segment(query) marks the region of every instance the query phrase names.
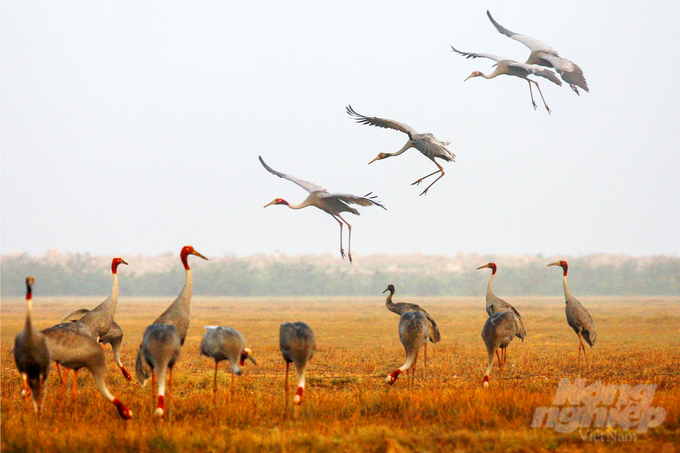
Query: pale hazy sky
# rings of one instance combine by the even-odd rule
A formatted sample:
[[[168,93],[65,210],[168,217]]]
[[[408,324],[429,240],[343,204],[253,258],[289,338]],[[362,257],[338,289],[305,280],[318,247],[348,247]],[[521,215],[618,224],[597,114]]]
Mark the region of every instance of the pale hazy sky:
[[[454,255],[458,253],[581,255],[595,252],[680,255],[680,2],[515,1],[205,2],[88,1],[38,2],[1,1],[1,253],[44,254],[48,249],[103,255],[160,254],[190,244],[205,255],[300,254],[338,253],[338,225],[330,216],[312,207],[297,212],[282,206],[262,207],[277,196],[298,204],[307,194],[300,187],[266,173],[257,160],[259,154],[275,169],[323,186],[332,192],[375,193],[388,209],[360,208],[361,216],[344,215],[353,226],[354,259],[374,253]],[[592,92],[577,96],[568,88],[537,77],[552,114],[531,108],[527,83],[514,77],[463,80],[474,70],[492,72],[492,60],[467,60],[451,51],[451,44],[462,51],[492,53],[523,61],[529,50],[497,32],[485,15],[487,8],[504,27],[541,40],[581,66]],[[410,183],[436,168],[414,148],[404,155],[367,165],[379,152],[396,152],[407,140],[400,132],[355,124],[345,113],[347,103],[363,114],[394,119],[449,142],[457,162],[444,164],[446,175],[424,196]]]

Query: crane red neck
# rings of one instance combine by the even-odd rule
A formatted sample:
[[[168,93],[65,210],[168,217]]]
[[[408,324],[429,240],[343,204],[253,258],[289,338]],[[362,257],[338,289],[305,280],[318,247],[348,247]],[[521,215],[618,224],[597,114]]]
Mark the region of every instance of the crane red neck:
[[[128,264],[123,259],[119,257],[115,257],[112,261],[111,269],[113,274],[117,274],[117,269],[120,264]]]
[[[495,274],[497,270],[497,267],[495,263],[489,263],[489,268],[492,269],[492,275],[496,275]]]
[[[561,266],[563,270],[563,274],[565,278],[566,277],[568,272],[568,266],[567,262],[562,260],[561,262],[560,260],[560,266]]]
[[[26,295],[26,300],[28,301],[32,300],[32,287],[33,281],[34,281],[32,277],[28,277],[26,280],[26,288],[27,286]]]
[[[190,271],[190,268],[188,264],[188,259],[187,259],[189,255],[194,253],[194,250],[192,246],[185,246],[181,251],[181,260],[185,269]]]

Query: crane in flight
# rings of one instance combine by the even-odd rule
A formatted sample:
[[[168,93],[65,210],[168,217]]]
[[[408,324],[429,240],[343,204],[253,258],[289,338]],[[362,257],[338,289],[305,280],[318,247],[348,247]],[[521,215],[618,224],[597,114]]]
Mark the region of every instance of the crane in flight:
[[[349,212],[356,215],[360,215],[359,211],[348,204],[357,204],[361,206],[368,206],[375,205],[380,207],[386,209],[381,203],[374,200],[376,197],[369,193],[362,197],[350,194],[334,193],[330,193],[322,187],[310,182],[277,171],[268,166],[260,156],[258,156],[261,163],[267,171],[278,177],[289,180],[306,190],[309,194],[307,198],[301,203],[296,205],[292,204],[281,198],[277,198],[264,206],[265,208],[272,205],[285,205],[292,209],[301,209],[310,206],[314,206],[322,210],[332,216],[340,224],[340,253],[344,260],[345,255],[342,243],[342,233],[343,223],[347,225],[349,231],[348,240],[348,256],[350,263],[352,263],[351,250],[351,225],[339,214],[343,212]]]
[[[440,174],[420,195],[426,194],[431,186],[444,176],[444,168],[434,159],[437,158],[447,161],[454,161],[455,155],[446,148],[450,143],[448,142],[442,142],[437,139],[430,133],[426,133],[420,134],[408,125],[388,119],[373,117],[369,117],[359,114],[349,105],[346,108],[347,113],[358,123],[400,131],[408,135],[408,140],[404,146],[398,151],[394,153],[379,153],[369,164],[386,158],[399,155],[411,148],[415,148],[432,161],[438,168],[438,170],[419,179],[411,184],[417,186],[425,179],[438,173]]]
[[[531,52],[525,64],[537,65],[554,68],[561,77],[571,88],[579,96],[578,86],[587,92],[590,92],[581,68],[573,62],[559,56],[558,51],[543,43],[533,38],[513,32],[505,28],[495,21],[487,9],[487,16],[495,27],[500,33],[509,37],[527,46]]]
[[[471,53],[459,51],[452,46],[453,51],[468,58],[486,58],[496,61],[495,65],[496,69],[491,73],[487,75],[479,71],[473,71],[465,80],[476,77],[482,77],[486,79],[492,79],[500,75],[508,75],[518,77],[526,80],[529,84],[532,106],[536,109],[537,105],[534,99],[531,84],[535,84],[543,101],[546,110],[551,113],[550,109],[547,105],[537,82],[527,77],[530,75],[534,75],[546,78],[561,87],[562,83],[554,72],[548,69],[544,69],[537,65],[522,63],[493,54],[479,53]]]

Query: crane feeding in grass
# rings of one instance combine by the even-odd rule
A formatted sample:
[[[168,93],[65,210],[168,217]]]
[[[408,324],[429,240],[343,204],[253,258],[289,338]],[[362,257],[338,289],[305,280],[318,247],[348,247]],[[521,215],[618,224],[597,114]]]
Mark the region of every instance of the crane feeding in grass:
[[[157,399],[157,405],[153,415],[161,418],[165,412],[165,374],[168,369],[169,392],[172,387],[172,370],[187,335],[190,319],[190,308],[193,285],[193,277],[188,262],[188,256],[193,255],[208,260],[191,246],[184,246],[180,253],[181,261],[185,269],[185,284],[180,294],[170,306],[145,330],[135,363],[136,377],[143,387],[150,377],[158,376]]]
[[[303,322],[288,322],[280,325],[279,340],[280,350],[286,364],[285,379],[285,395],[286,407],[288,403],[288,381],[289,367],[290,363],[294,364],[297,371],[298,381],[296,393],[293,399],[296,410],[302,402],[303,394],[305,386],[305,372],[308,361],[313,357],[316,347],[316,339],[314,333],[309,325]]]
[[[502,380],[503,369],[506,355],[504,350],[508,347],[514,336],[519,336],[520,322],[519,318],[511,311],[492,314],[488,317],[483,327],[481,335],[486,347],[488,354],[488,362],[483,382],[483,387],[488,389],[489,383],[489,376],[492,367],[494,354],[495,353],[498,359],[500,374],[500,379]],[[503,351],[503,359],[498,353],[499,348]]]
[[[401,315],[399,323],[399,338],[406,351],[406,359],[404,364],[399,368],[390,373],[386,378],[387,384],[392,385],[398,378],[401,373],[406,371],[408,376],[408,382],[407,386],[412,389],[414,385],[416,364],[418,354],[420,349],[426,345],[429,333],[428,330],[428,321],[425,315],[419,311],[406,311]]]
[[[51,359],[63,367],[74,371],[72,397],[75,398],[75,387],[79,369],[86,368],[91,372],[96,386],[100,393],[115,406],[122,419],[130,419],[132,415],[131,411],[117,398],[109,391],[105,383],[106,366],[104,353],[100,345],[90,336],[78,332],[76,323],[68,322],[51,327],[42,331],[50,354]]]
[[[24,328],[15,338],[14,348],[13,352],[16,366],[22,378],[25,398],[31,397],[33,402],[34,410],[40,413],[45,394],[44,390],[50,368],[50,356],[44,335],[33,326],[32,319],[32,289],[34,282],[34,278],[30,276],[25,279],[26,287],[26,297],[27,309]]]
[[[391,311],[397,314],[401,315],[409,311],[417,311],[422,313],[426,318],[429,324],[428,333],[428,337],[429,341],[435,344],[441,340],[441,335],[438,327],[436,323],[429,313],[418,305],[417,304],[401,302],[397,303],[392,302],[392,299],[395,292],[395,287],[390,283],[387,288],[382,292],[384,293],[389,291],[389,294],[386,299],[386,307]],[[427,355],[427,341],[424,346],[424,361],[426,367]]]
[[[265,169],[274,175],[288,180],[296,184],[306,190],[309,194],[307,198],[300,204],[294,205],[278,197],[263,207],[274,205],[285,205],[292,209],[301,209],[310,206],[314,206],[322,210],[332,216],[340,224],[340,251],[342,258],[346,257],[344,251],[342,244],[342,235],[343,223],[347,225],[349,231],[348,236],[348,256],[350,263],[352,262],[351,249],[351,236],[352,226],[339,214],[343,212],[349,212],[356,215],[360,215],[359,211],[348,204],[357,204],[361,206],[368,206],[375,205],[380,207],[386,209],[383,205],[375,200],[376,196],[370,196],[371,192],[362,197],[350,194],[330,193],[322,187],[317,185],[277,171],[268,166],[259,155],[259,160]]]
[[[583,73],[580,67],[570,60],[560,57],[557,51],[549,46],[533,38],[513,32],[505,28],[493,19],[489,11],[487,11],[487,16],[495,27],[500,33],[509,37],[527,46],[531,52],[525,64],[537,65],[554,68],[561,77],[571,88],[579,96],[578,86],[589,93],[589,89]]]
[[[431,186],[444,176],[444,169],[434,158],[438,158],[448,162],[453,162],[456,156],[445,147],[451,143],[447,142],[442,142],[437,139],[430,133],[426,133],[420,134],[408,125],[388,119],[373,117],[369,117],[359,114],[349,105],[346,108],[347,113],[360,124],[363,124],[396,130],[404,133],[408,135],[408,140],[404,146],[398,151],[394,153],[381,153],[368,164],[390,157],[400,155],[410,148],[415,148],[432,161],[438,168],[438,170],[419,179],[410,185],[418,185],[425,179],[438,173],[440,174],[420,195],[426,194]]]
[[[539,84],[527,76],[532,75],[543,77],[560,86],[563,85],[556,74],[548,69],[541,68],[541,66],[522,63],[496,55],[483,53],[469,53],[460,51],[451,46],[453,51],[468,58],[487,58],[496,61],[495,70],[491,73],[487,75],[479,71],[473,71],[465,80],[476,77],[482,77],[486,79],[492,79],[500,75],[508,75],[518,77],[527,81],[529,85],[532,104],[535,110],[537,105],[534,99],[531,84],[533,83],[538,90],[545,107],[549,114],[551,111],[544,99]]]
[[[216,326],[205,326],[206,331],[202,339],[200,346],[200,354],[214,359],[215,365],[213,384],[213,393],[217,393],[217,377],[218,363],[223,360],[228,360],[232,370],[231,386],[232,392],[234,387],[234,376],[243,374],[241,368],[245,363],[246,359],[252,360],[253,364],[257,365],[250,349],[245,347],[245,341],[242,335],[236,330],[230,327]]]
[[[476,269],[490,268],[492,271],[487,287],[486,298],[486,310],[489,316],[493,315],[494,313],[513,312],[517,317],[518,327],[516,335],[519,338],[523,341],[526,337],[526,333],[521,316],[517,310],[510,304],[499,298],[493,293],[492,284],[497,268],[496,264],[492,262],[479,267]],[[506,360],[506,348],[502,348],[503,358],[503,364]]]
[[[549,266],[560,266],[563,270],[563,285],[565,297],[565,309],[567,321],[578,336],[579,340],[579,346],[578,359],[580,360],[581,349],[582,350],[587,368],[589,366],[584,341],[592,348],[596,342],[597,338],[594,321],[589,313],[577,299],[571,293],[567,285],[567,281],[568,265],[566,261],[562,260],[546,265]]]

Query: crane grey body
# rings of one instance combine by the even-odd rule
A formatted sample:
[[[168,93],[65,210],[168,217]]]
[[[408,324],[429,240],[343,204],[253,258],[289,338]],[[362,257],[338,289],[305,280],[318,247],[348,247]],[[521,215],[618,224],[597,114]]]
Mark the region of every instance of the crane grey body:
[[[410,148],[415,148],[432,161],[438,168],[438,170],[419,179],[410,185],[418,185],[425,179],[438,173],[440,174],[420,195],[426,194],[429,188],[445,174],[443,168],[434,158],[438,158],[448,162],[455,161],[455,155],[446,148],[450,143],[440,141],[434,137],[431,133],[426,133],[420,134],[408,125],[387,119],[375,117],[369,117],[359,114],[349,105],[346,108],[347,113],[360,124],[364,124],[384,128],[396,130],[407,134],[409,138],[405,145],[398,151],[394,153],[381,153],[369,163],[389,157],[400,155]]]
[[[474,71],[465,80],[475,77],[482,77],[486,79],[492,79],[500,75],[509,75],[521,78],[527,81],[529,85],[532,104],[535,110],[538,107],[534,99],[531,84],[535,84],[544,103],[546,110],[551,113],[550,109],[547,105],[537,82],[528,78],[529,74],[543,77],[560,86],[563,85],[554,72],[534,64],[522,63],[496,55],[483,53],[470,53],[460,51],[451,46],[453,51],[468,58],[487,58],[496,61],[495,70],[491,73],[487,75],[479,71]]]
[[[298,384],[296,393],[293,399],[294,405],[300,405],[302,401],[303,393],[305,386],[305,372],[308,361],[313,357],[316,347],[316,341],[314,333],[309,325],[303,322],[288,322],[280,325],[279,340],[280,348],[283,358],[286,363],[285,384],[286,405],[288,400],[288,380],[289,366],[291,362],[295,365],[298,377]]]
[[[526,337],[526,332],[522,320],[522,318],[518,311],[510,304],[499,298],[493,293],[492,284],[497,268],[495,263],[492,262],[485,265],[478,267],[477,270],[485,268],[493,269],[487,286],[486,297],[486,311],[489,316],[493,315],[495,313],[512,312],[518,317],[519,328],[517,332],[517,337],[523,341]]]
[[[206,331],[202,339],[200,346],[200,353],[205,356],[213,358],[215,363],[215,369],[213,385],[214,394],[217,390],[217,377],[218,363],[224,360],[228,360],[232,370],[232,391],[234,383],[234,375],[242,375],[241,368],[247,358],[255,364],[257,363],[252,356],[252,351],[245,347],[245,341],[242,335],[236,330],[230,327],[216,326],[205,326]]]
[[[554,68],[564,81],[567,82],[574,92],[580,96],[577,86],[588,92],[590,91],[581,68],[573,62],[567,59],[560,57],[557,51],[549,46],[533,38],[510,31],[502,26],[492,18],[489,11],[487,11],[487,16],[495,27],[500,33],[509,37],[523,44],[529,48],[531,52],[525,64],[532,64]]]
[[[32,325],[32,288],[34,281],[34,277],[26,277],[26,296],[27,308],[24,329],[16,335],[13,353],[16,366],[22,378],[25,398],[31,396],[35,412],[40,413],[45,394],[43,390],[49,374],[50,366],[50,356],[44,335]]]
[[[429,334],[428,323],[427,317],[420,311],[406,311],[400,316],[399,327],[399,334],[400,340],[406,351],[406,358],[405,362],[401,367],[389,374],[386,378],[386,382],[391,385],[395,382],[400,374],[405,371],[410,375],[409,385],[412,389],[414,384],[416,363],[419,350],[426,345]]]
[[[172,386],[172,369],[179,355],[180,348],[184,343],[188,331],[190,319],[190,305],[193,286],[193,279],[191,270],[188,263],[188,255],[194,255],[206,260],[208,260],[191,246],[184,246],[180,253],[181,261],[185,269],[185,284],[180,294],[166,310],[145,330],[135,362],[135,373],[138,380],[143,387],[150,377],[158,376],[157,398],[157,405],[153,415],[161,418],[165,412],[165,375],[169,369],[169,391]]]
[[[488,362],[484,377],[483,386],[486,389],[489,385],[489,375],[492,367],[494,351],[498,359],[501,379],[505,362],[499,354],[498,349],[505,350],[512,340],[514,336],[517,336],[521,325],[520,319],[511,311],[506,312],[496,313],[489,316],[484,325],[481,335],[487,348],[488,356]],[[504,350],[503,357],[506,357]]]
[[[435,344],[441,340],[441,335],[437,325],[433,318],[429,314],[428,312],[416,304],[403,302],[397,303],[392,302],[392,298],[395,292],[395,287],[390,283],[383,293],[389,291],[390,293],[386,299],[386,307],[391,311],[397,314],[401,315],[409,311],[417,311],[423,314],[426,318],[429,324],[428,331],[428,337],[429,341]],[[427,341],[424,346],[424,362],[426,368],[427,360]]]
[[[105,381],[106,366],[104,353],[102,349],[92,336],[79,333],[77,323],[65,322],[42,331],[49,350],[51,359],[65,368],[74,370],[73,387],[73,396],[74,394],[78,371],[83,368],[87,368],[92,373],[95,384],[101,394],[116,407],[120,416],[124,419],[130,419],[132,414],[126,406],[118,399],[112,395],[106,386]]]
[[[117,305],[119,290],[119,286],[117,268],[119,264],[128,264],[120,257],[113,258],[111,267],[113,276],[113,283],[110,295],[107,299],[93,309],[86,313],[79,321],[93,331],[96,340],[99,341],[100,337],[106,335],[112,326]]]
[[[349,212],[356,215],[360,215],[359,211],[348,204],[357,204],[361,206],[368,206],[375,205],[380,207],[386,209],[380,202],[375,201],[375,197],[369,193],[363,197],[350,194],[334,193],[330,193],[322,187],[315,184],[277,171],[268,166],[259,155],[258,157],[261,163],[266,170],[274,175],[292,182],[306,190],[309,194],[307,198],[301,203],[297,205],[293,205],[281,198],[275,199],[263,207],[274,205],[285,205],[292,209],[301,209],[310,206],[314,206],[322,210],[332,216],[340,224],[340,252],[342,257],[345,257],[344,250],[342,246],[342,232],[343,224],[347,225],[349,231],[348,236],[348,256],[350,263],[352,262],[351,251],[351,225],[339,214],[343,212]]]
[[[123,331],[117,322],[113,321],[110,328],[107,333],[99,338],[99,343],[103,344],[111,344],[113,356],[115,362],[121,371],[125,379],[131,381],[132,377],[123,365],[120,356],[120,349],[122,345],[123,335]],[[68,314],[62,318],[62,322],[70,322],[77,325],[83,325],[77,322],[84,316],[91,311],[87,309],[78,309]]]
[[[592,348],[596,342],[597,338],[594,321],[588,311],[583,306],[571,293],[567,285],[567,279],[568,267],[567,262],[562,260],[548,264],[547,266],[560,266],[563,270],[563,285],[565,297],[565,309],[567,321],[578,336],[579,340],[579,361],[582,349],[586,365],[589,366],[584,341]]]
[[[145,330],[136,362],[136,373],[139,383],[144,386],[150,377],[155,373],[158,381],[157,394],[157,405],[153,415],[161,418],[165,412],[165,396],[166,372],[169,372],[169,391],[172,386],[172,370],[180,354],[181,340],[178,329],[174,326],[167,324],[152,324]]]

